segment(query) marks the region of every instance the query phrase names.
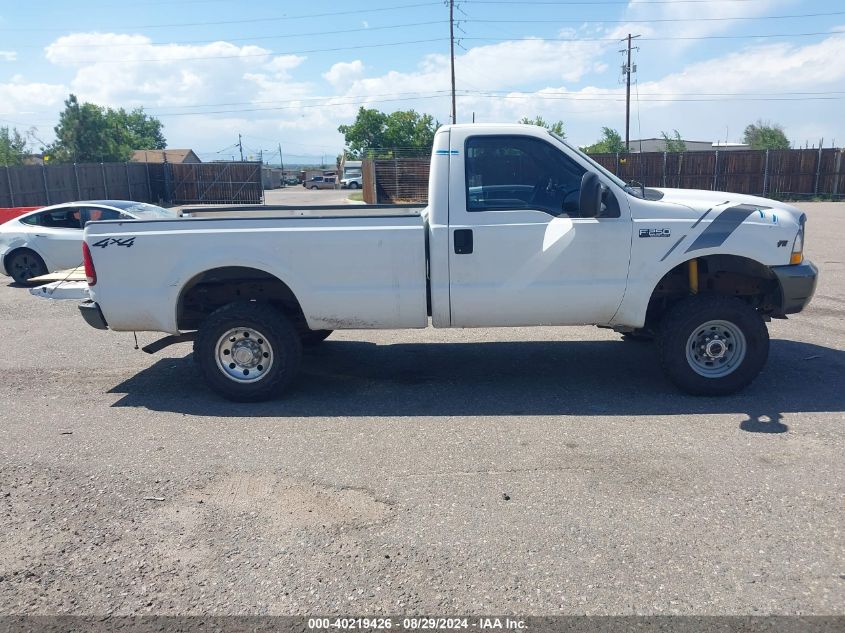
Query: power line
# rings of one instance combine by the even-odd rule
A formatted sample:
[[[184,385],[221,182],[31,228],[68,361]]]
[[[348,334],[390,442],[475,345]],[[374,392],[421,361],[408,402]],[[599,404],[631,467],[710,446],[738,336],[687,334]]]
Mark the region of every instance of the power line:
[[[219,38],[212,39],[133,43],[97,44],[50,44],[50,48],[83,48],[87,49],[94,48],[123,48],[153,46],[163,46],[201,44],[224,42],[247,42],[263,40],[271,40],[284,38],[305,37],[342,34],[354,32],[361,32],[405,28],[439,24],[443,24],[443,19],[423,22],[396,24],[372,27],[348,28],[338,30],[300,33],[279,34],[264,36],[229,38],[223,39]],[[37,45],[28,45],[26,46],[16,46],[16,48],[36,48],[41,49],[45,46]]]
[[[113,49],[118,48],[157,47],[211,43],[248,42],[258,40],[268,40],[294,37],[298,35],[279,34],[268,36],[202,40],[192,40],[164,42],[98,44],[50,45],[51,48],[69,49],[74,48],[106,48]],[[826,35],[845,35],[845,32],[835,31],[816,31],[816,32],[743,34],[731,35],[683,36],[642,36],[642,41],[704,40],[719,39],[741,39],[821,36]],[[618,42],[618,37],[584,37],[578,38],[552,37],[472,37],[462,36],[460,40],[495,42],[535,41],[579,43]],[[358,30],[362,31],[393,28],[404,26],[413,27],[427,25],[442,24],[443,20],[359,29],[317,32],[299,35],[313,36],[344,33]],[[314,49],[298,52],[317,52],[346,49],[334,48],[332,49]],[[275,55],[296,54],[297,52],[271,52],[266,55]],[[423,40],[401,43],[418,43],[430,41],[441,41],[445,38],[430,40]],[[32,48],[43,49],[43,46],[28,45],[15,48]],[[392,43],[381,43],[376,46],[388,46]],[[208,59],[219,59],[222,57],[208,57]],[[249,55],[261,56],[266,53]],[[237,55],[231,58],[242,57]]]
[[[714,22],[748,20],[791,19],[814,17],[827,17],[845,15],[845,11],[838,12],[768,16],[709,17],[683,18],[661,18],[637,20],[604,20],[547,18],[543,19],[474,19],[467,21],[474,23],[547,23],[551,21],[559,23],[586,23],[603,24],[662,23],[701,22]]]
[[[161,118],[183,116],[205,116],[215,114],[234,114],[260,112],[268,112],[293,109],[326,108],[340,107],[368,103],[385,103],[448,98],[449,91],[441,91],[433,94],[419,94],[415,96],[377,99],[369,99],[365,97],[355,97],[353,101],[333,102],[328,100],[320,103],[295,103],[263,108],[244,108],[194,112],[182,112],[160,113],[151,110],[149,113]],[[832,92],[828,93],[795,93],[796,96],[790,96],[786,93],[782,96],[734,93],[723,96],[705,94],[702,98],[678,96],[674,97],[669,93],[653,93],[656,98],[645,98],[640,94],[640,102],[713,102],[748,101],[753,102],[826,101],[845,100],[845,92]],[[455,97],[471,97],[505,99],[537,99],[554,101],[625,102],[625,95],[612,93],[596,95],[525,93],[507,93],[479,90],[480,91],[458,90]]]
[[[839,36],[845,36],[845,32],[833,31],[824,31],[821,32],[787,33],[765,34],[714,35],[702,36],[641,36],[642,41],[702,40],[721,39],[743,39],[793,37],[804,37],[824,35]],[[597,38],[551,38],[529,37],[497,38],[475,37],[462,37],[461,40],[498,42],[525,41],[582,43],[607,42],[618,42],[618,38],[607,37]]]
[[[307,53],[341,51],[398,46],[445,41],[446,38],[432,38],[430,39],[412,40],[343,47],[308,49],[293,51],[268,51],[261,53],[249,53],[233,55],[186,57],[151,58],[135,59],[131,58],[119,59],[107,59],[71,60],[75,64],[107,64],[118,63],[122,64],[131,63],[178,62],[235,59],[247,59],[251,58],[303,54]]]
[[[513,5],[543,5],[552,6],[557,5],[561,6],[580,5],[629,5],[631,0],[463,0],[468,4]],[[637,0],[636,4],[711,4],[720,3],[755,2],[764,0]]]
[[[323,13],[305,14],[289,16],[277,16],[236,20],[215,21],[187,23],[178,23],[143,25],[136,25],[116,27],[99,27],[107,30],[168,28],[198,26],[212,26],[251,23],[263,23],[275,21],[284,21],[323,17],[329,17],[347,15],[357,15],[365,13],[381,13],[387,11],[401,10],[411,8],[440,6],[440,2],[423,2],[417,3],[368,9],[358,9]],[[44,28],[30,28],[24,29],[13,27],[0,29],[0,30],[29,31],[49,32],[66,30],[66,27]]]
[[[230,55],[156,58],[141,58],[71,60],[76,64],[146,63],[219,60],[292,55],[322,52],[333,52],[410,45],[446,41],[451,38],[429,38],[431,39],[409,40],[340,47],[306,49],[291,51],[271,51]],[[742,39],[819,36],[845,36],[845,32],[831,31],[822,32],[760,34],[691,36],[660,36],[642,37],[642,41],[706,40],[717,39]],[[524,41],[577,43],[616,42],[619,38],[552,38],[530,37],[498,38],[474,37],[461,37],[462,40],[498,43]],[[150,44],[149,46],[166,46],[166,44]],[[482,21],[486,22],[500,22],[498,21]]]

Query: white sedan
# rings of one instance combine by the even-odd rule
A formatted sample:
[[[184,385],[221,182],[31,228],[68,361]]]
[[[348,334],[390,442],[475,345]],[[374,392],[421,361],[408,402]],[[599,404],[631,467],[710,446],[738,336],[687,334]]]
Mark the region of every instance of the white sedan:
[[[76,267],[82,263],[82,230],[88,221],[120,219],[128,220],[166,218],[173,219],[179,217],[177,212],[150,204],[128,201],[104,200],[71,202],[42,208],[25,214],[0,225],[0,273],[10,276],[18,283],[25,284],[29,279],[55,271]]]

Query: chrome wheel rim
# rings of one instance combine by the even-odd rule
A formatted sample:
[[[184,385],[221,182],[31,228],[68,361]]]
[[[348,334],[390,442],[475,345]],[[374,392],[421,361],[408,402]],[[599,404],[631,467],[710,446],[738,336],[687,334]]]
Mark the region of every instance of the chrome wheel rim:
[[[272,347],[262,333],[252,327],[232,328],[219,338],[215,348],[215,357],[218,368],[228,378],[238,383],[253,383],[262,380],[268,373],[274,361],[274,355]]]
[[[689,337],[686,346],[686,357],[689,365],[697,374],[709,378],[721,378],[734,372],[741,364],[745,357],[747,349],[747,344],[743,333],[735,324],[722,320],[711,320],[698,326]]]

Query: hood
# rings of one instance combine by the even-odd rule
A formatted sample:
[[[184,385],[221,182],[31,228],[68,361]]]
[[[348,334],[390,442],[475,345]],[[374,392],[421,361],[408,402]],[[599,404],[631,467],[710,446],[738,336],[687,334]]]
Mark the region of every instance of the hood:
[[[652,188],[652,190],[662,194],[659,201],[683,205],[697,211],[704,211],[717,205],[722,206],[748,205],[765,209],[770,209],[789,214],[798,224],[804,215],[802,211],[791,205],[767,198],[744,194],[717,191],[686,189],[662,188]]]

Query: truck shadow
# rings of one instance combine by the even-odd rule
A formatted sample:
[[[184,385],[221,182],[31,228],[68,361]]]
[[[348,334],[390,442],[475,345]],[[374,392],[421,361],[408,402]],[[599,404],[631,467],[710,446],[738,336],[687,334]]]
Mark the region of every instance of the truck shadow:
[[[301,372],[284,396],[269,402],[246,404],[230,403],[207,389],[190,357],[162,359],[109,391],[125,395],[112,406],[142,408],[204,416],[257,416],[329,417],[333,416],[574,415],[661,415],[743,413],[749,416],[740,427],[749,432],[783,432],[782,412],[845,411],[845,351],[795,341],[773,340],[768,365],[750,388],[733,396],[718,398],[687,396],[677,391],[661,374],[653,344],[613,341],[549,341],[375,345],[367,342],[329,341],[305,355]]]

